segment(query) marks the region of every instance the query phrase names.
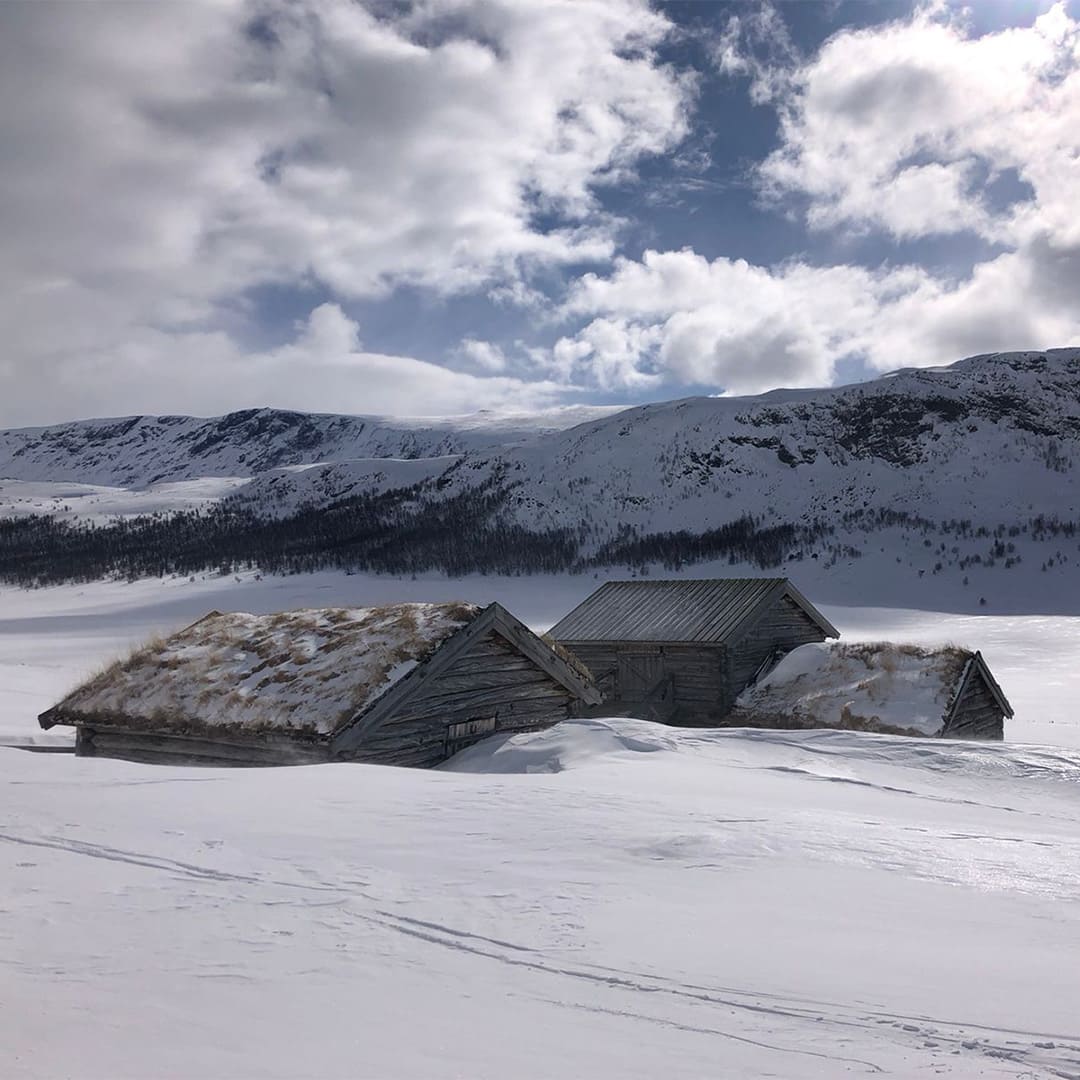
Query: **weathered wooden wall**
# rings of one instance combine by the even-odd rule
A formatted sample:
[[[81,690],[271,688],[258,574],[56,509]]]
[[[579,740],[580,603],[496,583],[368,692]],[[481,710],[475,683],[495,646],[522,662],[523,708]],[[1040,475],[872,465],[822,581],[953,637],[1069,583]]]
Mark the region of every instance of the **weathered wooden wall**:
[[[478,640],[456,659],[447,672],[431,677],[422,690],[403,703],[401,710],[364,735],[361,744],[347,755],[349,760],[424,767],[432,767],[478,738],[488,737],[490,731],[448,747],[448,729],[454,724],[494,717],[496,733],[538,730],[570,717],[575,698],[573,694],[497,634],[491,633]]]
[[[766,610],[761,618],[729,649],[728,662],[721,711],[726,714],[733,706],[736,698],[747,687],[762,664],[773,653],[785,654],[800,645],[825,641],[824,632],[803,610],[788,597],[784,596]]]
[[[997,701],[979,673],[975,672],[969,680],[954,708],[949,722],[942,734],[943,738],[999,740],[1004,738],[1004,715]]]
[[[325,740],[296,738],[273,734],[248,736],[223,733],[212,738],[144,732],[136,730],[81,724],[77,729],[76,754],[80,756],[102,756],[142,762],[189,765],[234,766],[305,764],[328,760],[328,746]]]
[[[612,713],[690,726],[718,723],[731,709],[737,696],[747,686],[764,660],[776,650],[783,654],[802,644],[826,640],[823,631],[797,604],[783,595],[737,640],[726,647],[719,644],[697,644],[563,641],[563,645],[577,655],[588,667],[606,696],[605,705],[587,710],[592,715]],[[664,696],[663,687],[649,698],[650,690],[656,688],[665,677],[671,678],[671,701]]]
[[[706,723],[716,712],[723,688],[724,650],[721,646],[673,643],[658,645],[627,643],[564,642],[565,646],[585,663],[605,696],[604,704],[584,710],[587,715],[626,715],[680,725]]]

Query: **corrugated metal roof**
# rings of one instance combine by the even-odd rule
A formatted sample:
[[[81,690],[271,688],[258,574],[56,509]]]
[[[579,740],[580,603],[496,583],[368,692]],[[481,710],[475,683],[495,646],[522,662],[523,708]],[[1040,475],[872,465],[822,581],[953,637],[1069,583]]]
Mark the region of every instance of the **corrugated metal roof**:
[[[695,579],[612,581],[602,586],[552,628],[549,634],[557,641],[706,642],[722,643],[764,604],[786,592],[819,624],[828,636],[837,636],[837,632],[785,578],[756,578],[752,579]]]

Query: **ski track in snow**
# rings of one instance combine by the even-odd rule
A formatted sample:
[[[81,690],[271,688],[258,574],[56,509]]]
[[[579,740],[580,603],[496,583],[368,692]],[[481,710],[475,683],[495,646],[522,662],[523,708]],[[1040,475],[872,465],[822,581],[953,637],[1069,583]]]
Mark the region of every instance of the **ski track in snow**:
[[[630,721],[594,722],[462,755],[453,771],[428,773],[360,766],[228,771],[144,766],[0,749],[0,1072],[5,1079],[167,1077],[479,1077],[834,1077],[844,1075],[1079,1078],[1080,822],[1080,618],[944,616],[938,613],[827,606],[847,639],[959,640],[982,648],[1018,713],[1002,746],[818,732],[679,732]],[[598,583],[589,578],[395,580],[326,574],[280,579],[110,583],[27,592],[0,587],[0,741],[57,743],[70,734],[36,731],[35,714],[117,652],[217,608],[256,611],[402,600],[499,600],[541,630]]]
[[[265,906],[280,903],[261,894],[261,889],[284,888],[338,893],[338,900],[329,904],[339,910],[345,924],[356,921],[444,949],[560,980],[577,980],[630,998],[633,1007],[574,1004],[562,998],[547,998],[553,1005],[590,1011],[742,1043],[776,1053],[808,1057],[859,1067],[868,1074],[890,1071],[871,1060],[811,1049],[796,1044],[808,1028],[815,1040],[844,1046],[859,1034],[890,1045],[890,1052],[932,1050],[934,1056],[961,1049],[1055,1076],[1068,1077],[1077,1075],[1061,1069],[1053,1051],[1065,1051],[1064,1063],[1080,1065],[1080,1038],[1080,1034],[1009,1029],[921,1015],[896,1015],[843,1002],[787,997],[744,987],[684,982],[650,972],[592,964],[568,966],[544,960],[541,949],[375,908],[356,909],[355,892],[329,882],[312,883],[274,880],[234,874],[144,853],[130,852],[58,837],[29,839],[0,834],[0,842],[43,847],[160,871],[196,881],[241,883],[260,886],[260,893],[248,899]],[[714,1012],[721,1009],[755,1029],[755,1020],[781,1021],[793,1045],[786,1045],[700,1022],[690,1023],[646,1011],[642,995],[667,997]]]
[[[592,721],[474,748],[458,773],[325,765],[275,770],[180,769],[0,750],[0,862],[6,887],[0,897],[0,1061],[4,1077],[221,1076],[837,1076],[1080,1077],[1080,1040],[1069,946],[1080,940],[1078,754],[1065,750],[1040,756],[1023,747],[977,748],[845,733],[677,732],[634,721]]]

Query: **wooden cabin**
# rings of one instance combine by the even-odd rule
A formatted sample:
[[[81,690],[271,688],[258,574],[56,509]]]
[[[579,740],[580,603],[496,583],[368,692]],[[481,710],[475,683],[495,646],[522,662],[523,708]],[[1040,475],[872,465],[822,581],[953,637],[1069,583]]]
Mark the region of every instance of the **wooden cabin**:
[[[1013,711],[980,652],[953,646],[935,648],[880,642],[807,645],[793,651],[761,681],[744,691],[724,723],[734,726],[798,729],[832,728],[929,737],[1000,740],[1004,737],[1004,719],[1013,717]]]
[[[800,645],[838,637],[838,630],[785,578],[610,581],[597,590],[553,627],[549,635],[583,661],[606,697],[601,712],[690,726],[717,724],[729,713],[741,691],[773,667],[784,654]]]
[[[1014,712],[979,650],[968,656],[963,673],[953,694],[951,702],[944,716],[940,737],[1002,740],[1004,736],[1004,719],[1014,717]]]
[[[168,638],[152,642],[83,684],[38,718],[43,729],[62,723],[77,728],[76,753],[154,762],[251,765],[292,764],[339,760],[432,767],[474,742],[498,732],[522,732],[548,727],[602,700],[587,672],[575,660],[541,639],[497,603],[484,608],[460,604],[399,604],[373,608],[304,610],[265,615],[214,612]]]

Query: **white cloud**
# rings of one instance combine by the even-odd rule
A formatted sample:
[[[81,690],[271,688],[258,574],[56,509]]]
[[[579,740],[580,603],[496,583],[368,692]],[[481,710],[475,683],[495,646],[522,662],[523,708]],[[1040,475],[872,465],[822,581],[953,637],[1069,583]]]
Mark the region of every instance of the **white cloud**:
[[[632,319],[599,317],[592,320],[572,338],[561,338],[552,349],[550,363],[560,380],[569,380],[577,374],[586,373],[589,380],[601,389],[643,389],[655,386],[662,381],[662,375],[657,370],[647,370],[649,362],[662,335],[660,327]]]
[[[773,270],[722,257],[710,261],[688,249],[676,252],[646,252],[640,262],[620,260],[611,276],[586,275],[568,300],[567,313],[595,317],[582,332],[560,343],[563,353],[578,362],[564,374],[590,374],[602,385],[633,385],[651,373],[682,384],[706,384],[738,393],[759,391],[780,384],[792,386],[822,385],[830,380],[837,357],[852,350],[865,335],[880,296],[888,292],[889,280],[852,266],[819,271],[796,263]]]
[[[710,261],[692,251],[646,252],[640,261],[619,260],[609,275],[586,275],[568,297],[566,315],[593,319],[584,330],[563,338],[556,350],[556,369],[606,385],[635,385],[643,376],[750,393],[778,385],[809,386],[830,382],[841,359],[858,357],[876,369],[938,364],[981,352],[1080,343],[1080,218],[1075,209],[1080,183],[1080,26],[1059,3],[1031,25],[973,38],[958,15],[942,4],[927,4],[903,20],[834,35],[813,58],[799,57],[775,12],[767,6],[732,18],[714,45],[714,62],[725,73],[749,77],[754,101],[771,101],[780,114],[780,145],[758,169],[765,193],[783,209],[801,206],[811,227],[903,240],[967,233],[991,242],[995,252],[964,273],[936,273],[922,266],[819,266],[797,258],[770,268],[721,257]],[[994,181],[1011,177],[1018,199],[994,196]]]
[[[1080,25],[1060,2],[1032,24],[975,37],[967,32],[963,15],[938,4],[924,6],[907,19],[833,36],[815,57],[788,73],[789,96],[777,102],[781,115],[781,145],[762,165],[760,173],[774,198],[796,194],[808,200],[807,220],[815,227],[877,228],[901,239],[966,232],[1008,244],[1022,244],[1036,233],[1054,233],[1063,244],[1080,243],[1080,226],[1073,211],[1080,154]],[[1010,170],[1031,187],[1031,197],[1014,206],[993,196],[986,182]]]
[[[766,1],[732,14],[711,43],[710,50],[714,64],[723,74],[748,77],[750,98],[756,104],[764,104],[787,92],[791,72],[797,66],[799,55],[782,16],[774,6]]]
[[[160,341],[162,365],[175,355],[167,341],[189,342],[254,285],[319,283],[338,297],[373,297],[407,283],[443,294],[485,287],[507,298],[532,296],[522,279],[531,267],[610,257],[619,224],[599,208],[595,188],[627,178],[642,156],[663,152],[683,137],[693,85],[654,55],[671,26],[642,0],[432,0],[407,6],[334,0],[217,0],[134,4],[101,2],[90,5],[0,4],[0,152],[4,242],[0,249],[0,328],[5,344],[1,394],[10,416],[37,371],[112,352],[116,366],[99,374],[120,387],[128,376],[120,363],[136,346],[148,366],[147,343]]]
[[[322,304],[310,313],[291,342],[264,352],[244,352],[223,332],[168,333],[145,328],[129,336],[122,346],[66,352],[52,359],[32,380],[19,380],[17,396],[0,398],[0,426],[18,426],[27,412],[45,424],[75,417],[161,412],[213,415],[234,409],[267,406],[326,412],[410,415],[450,415],[485,409],[532,409],[562,403],[576,388],[549,380],[528,382],[504,376],[476,376],[407,357],[368,352],[361,345],[358,327],[334,304]]]
[[[646,252],[641,261],[619,260],[610,276],[584,276],[567,300],[566,315],[592,319],[581,332],[565,337],[554,347],[553,364],[561,377],[587,379],[602,387],[632,387],[662,382],[713,386],[731,393],[754,393],[777,386],[806,387],[829,384],[841,359],[857,356],[879,370],[946,363],[976,353],[1067,344],[1080,341],[1080,313],[1062,280],[1080,281],[1080,257],[1045,282],[1021,255],[1007,254],[978,266],[970,277],[956,281],[938,278],[918,267],[871,269],[848,265],[818,268],[796,260],[771,269],[721,257],[711,261],[688,249],[676,252]]]
[[[489,342],[473,338],[464,338],[460,346],[460,352],[475,365],[486,371],[493,372],[504,371],[507,365],[507,359],[502,349]]]

